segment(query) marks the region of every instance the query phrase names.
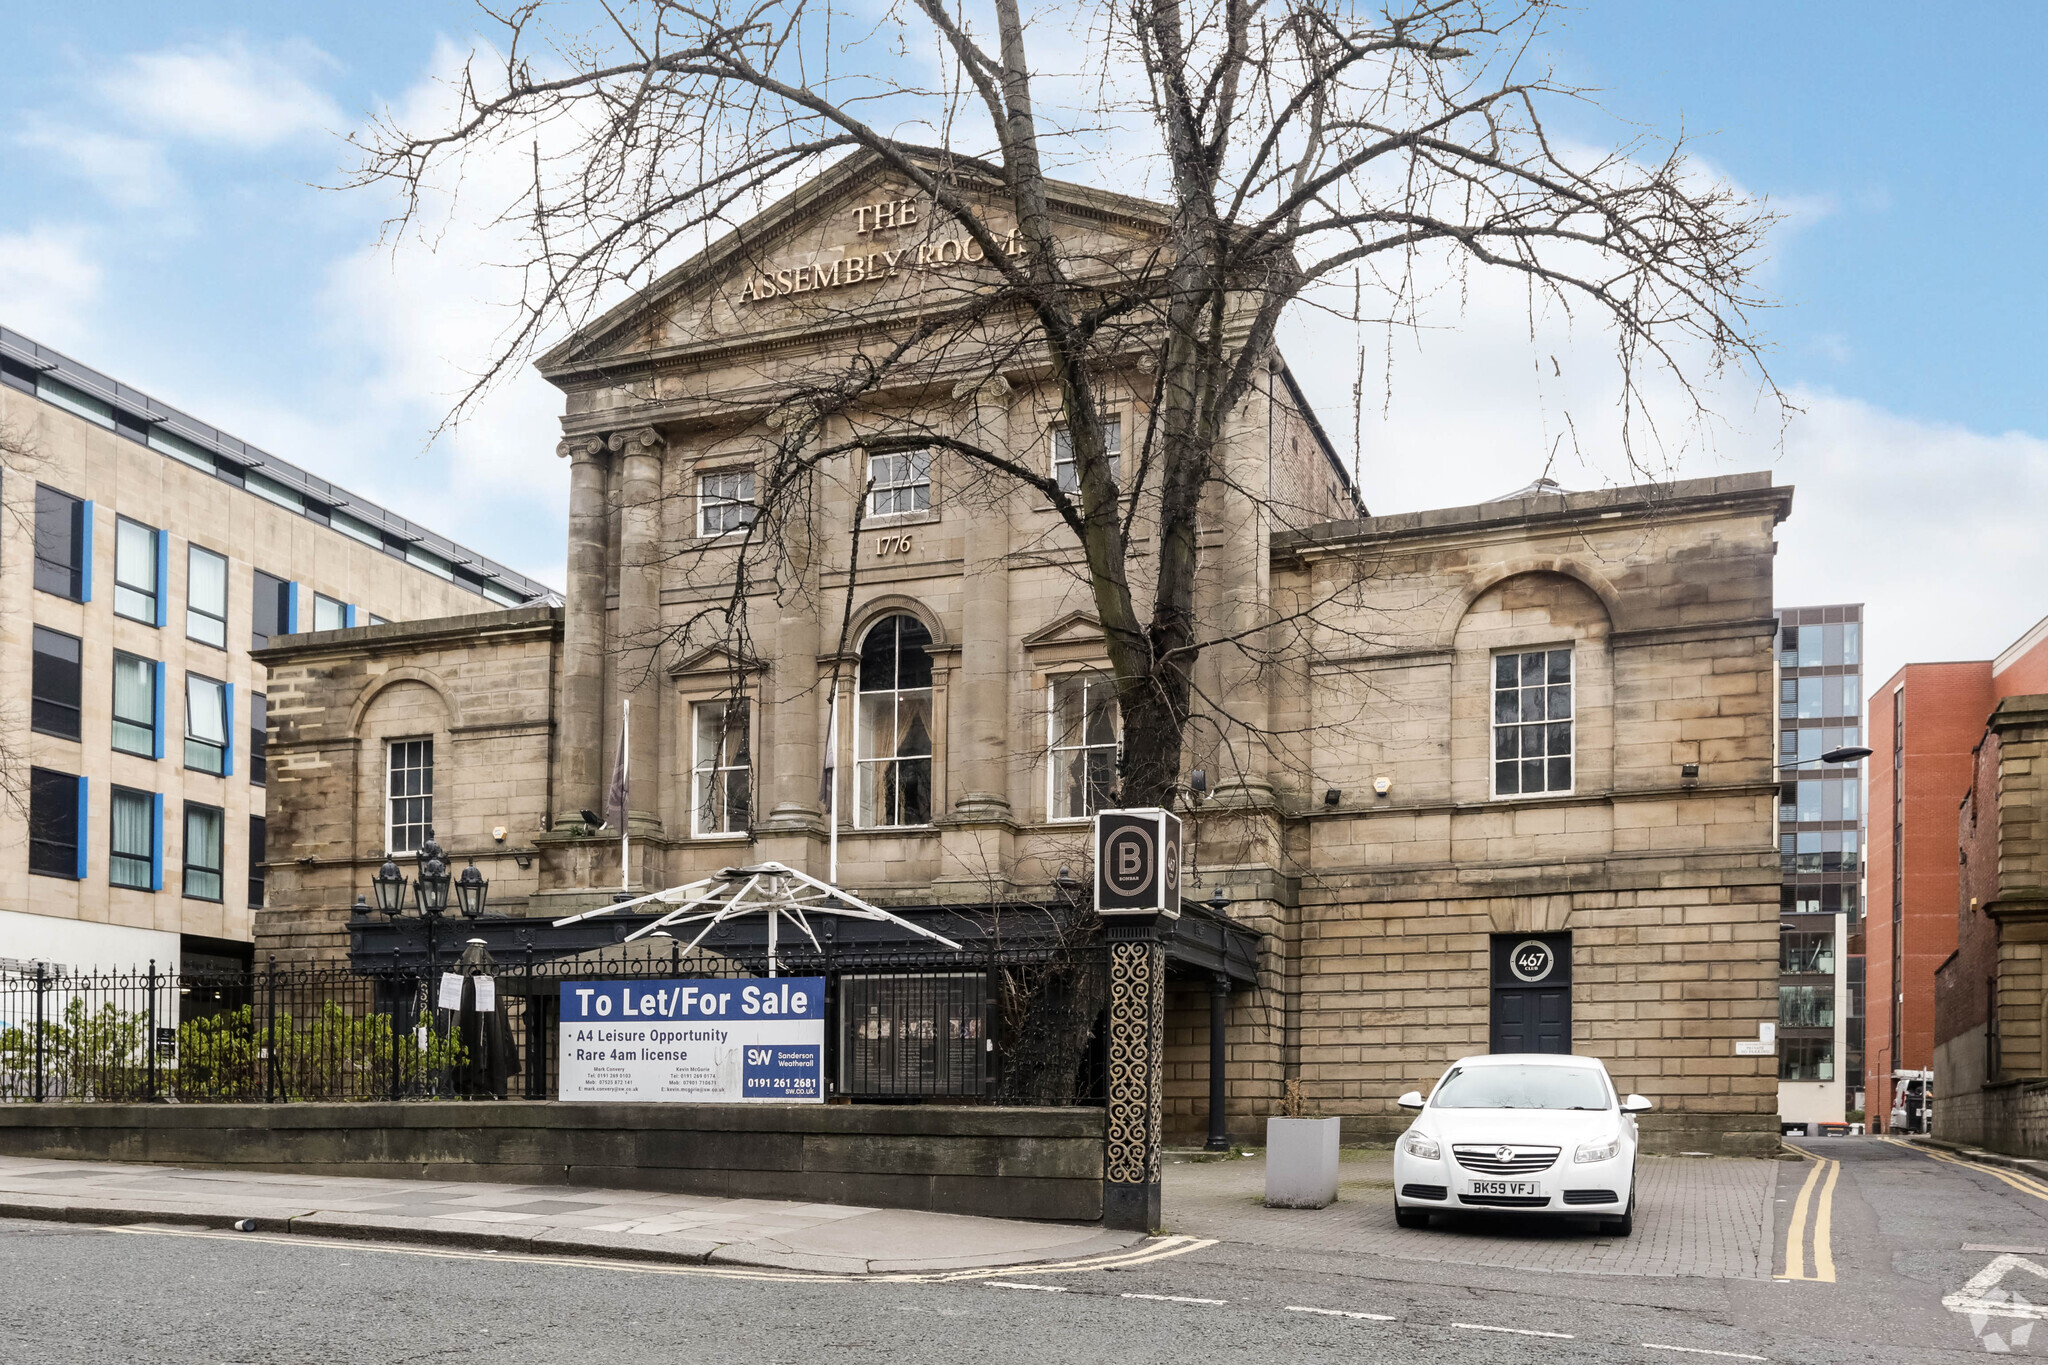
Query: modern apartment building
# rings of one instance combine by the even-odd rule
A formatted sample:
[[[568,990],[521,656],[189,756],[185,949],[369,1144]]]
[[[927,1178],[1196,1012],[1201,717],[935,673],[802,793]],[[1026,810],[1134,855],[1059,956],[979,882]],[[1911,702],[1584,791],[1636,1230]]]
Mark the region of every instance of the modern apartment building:
[[[1890,1128],[1895,1110],[1904,1110],[1905,1126],[1922,1129],[1927,1121],[1918,1101],[1896,1084],[1900,1073],[1928,1072],[1934,1066],[1936,1035],[1935,972],[1957,949],[1961,890],[1958,855],[1958,814],[1972,787],[1977,751],[1994,711],[2005,698],[2048,692],[2048,620],[2044,618],[1993,660],[1907,664],[1869,696],[1872,747],[1870,805],[1880,818],[1880,836],[1871,846],[1869,884],[1877,901],[1867,925],[1866,965],[1870,991],[1866,1081],[1870,1121]]]
[[[28,449],[0,473],[0,745],[14,817],[0,824],[0,970],[39,960],[74,970],[176,965],[245,955],[266,889],[266,671],[248,653],[293,632],[463,614],[527,603],[547,588],[21,335],[0,327],[0,425]]]
[[[1835,748],[1862,744],[1861,644],[1862,608],[1858,603],[1778,610],[1779,760],[1779,827],[1781,871],[1778,1050],[1780,1122],[1785,1125],[1841,1123],[1848,1109],[1860,1107],[1852,1079],[1861,1073],[1861,960],[1850,948],[1860,941],[1864,834],[1861,763],[1825,764],[1820,756]]]

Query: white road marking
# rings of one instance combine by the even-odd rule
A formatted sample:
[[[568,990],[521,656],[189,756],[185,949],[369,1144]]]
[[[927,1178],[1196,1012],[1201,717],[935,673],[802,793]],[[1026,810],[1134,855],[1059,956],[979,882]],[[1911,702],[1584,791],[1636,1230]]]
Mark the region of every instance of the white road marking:
[[[1067,1292],[1067,1288],[1063,1286],[988,1281],[986,1287],[1001,1289],[1041,1291],[1042,1292]]]
[[[1189,1304],[1210,1305],[1224,1305],[1229,1301],[1218,1299],[1127,1292],[1120,1294],[1120,1298]]]
[[[1576,1339],[1572,1334],[1532,1329],[1522,1329],[1509,1327],[1458,1322],[1452,1322],[1452,1327],[1461,1329],[1559,1339]]]
[[[2001,1287],[2001,1282],[2010,1271],[2024,1269],[2040,1279],[2048,1279],[2048,1270],[2016,1254],[2000,1254],[1959,1290],[1944,1297],[1942,1303],[1949,1311],[1973,1316],[2037,1320],[2048,1319],[2048,1304],[2033,1304],[2017,1294]]]
[[[1983,1253],[2029,1255],[2048,1254],[2048,1247],[2036,1246],[1971,1244],[1963,1244],[1960,1249],[1964,1252],[1973,1253]]]
[[[1753,1361],[1768,1361],[1767,1357],[1757,1355],[1677,1345],[1645,1342],[1641,1344],[1643,1348],[1696,1354]]]
[[[1362,1312],[1318,1307],[1290,1305],[1285,1310],[1325,1316],[1335,1316],[1352,1319],[1385,1322],[1398,1321],[1394,1316]]]

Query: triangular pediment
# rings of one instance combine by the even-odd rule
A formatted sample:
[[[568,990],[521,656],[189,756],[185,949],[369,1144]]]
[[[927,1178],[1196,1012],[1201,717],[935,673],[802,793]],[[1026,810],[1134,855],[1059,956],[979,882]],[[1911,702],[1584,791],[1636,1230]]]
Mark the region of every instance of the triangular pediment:
[[[613,375],[695,353],[815,337],[929,309],[989,286],[1001,277],[982,243],[876,152],[860,152],[837,163],[554,348],[537,362],[543,374],[559,383],[596,371]],[[1049,186],[1056,234],[1071,258],[1114,268],[1134,251],[1156,251],[1164,219],[1150,202],[1056,181]],[[917,163],[959,190],[1011,255],[1023,247],[994,168],[933,152],[916,154]]]
[[[1099,619],[1088,612],[1077,610],[1066,614],[1025,636],[1020,643],[1027,650],[1060,645],[1100,645],[1103,640],[1103,632]]]
[[[721,645],[711,645],[679,658],[669,665],[668,673],[673,678],[709,675],[759,672],[767,667],[763,662],[741,652],[728,649]]]

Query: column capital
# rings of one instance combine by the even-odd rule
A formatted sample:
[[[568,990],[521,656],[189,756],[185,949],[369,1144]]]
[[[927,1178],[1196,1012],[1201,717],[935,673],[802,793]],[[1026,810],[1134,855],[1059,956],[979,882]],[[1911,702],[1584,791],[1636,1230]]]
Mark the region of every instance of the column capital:
[[[628,455],[658,455],[666,448],[666,438],[654,427],[649,426],[611,433],[606,444],[612,452]]]
[[[557,457],[568,458],[573,461],[595,459],[606,451],[606,439],[599,435],[587,435],[566,438],[559,442],[556,448]]]
[[[952,389],[952,398],[956,401],[973,399],[979,402],[999,402],[1007,399],[1013,391],[1011,384],[1001,374],[992,374],[963,379],[955,383]]]

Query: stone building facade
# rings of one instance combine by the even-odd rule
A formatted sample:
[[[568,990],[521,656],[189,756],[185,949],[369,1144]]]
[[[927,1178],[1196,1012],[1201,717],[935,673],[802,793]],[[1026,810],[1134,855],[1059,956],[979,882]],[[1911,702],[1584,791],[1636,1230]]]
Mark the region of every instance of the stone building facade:
[[[1118,735],[1099,623],[1064,525],[1034,490],[990,482],[917,435],[961,431],[1057,478],[1064,435],[1056,385],[1027,346],[975,368],[946,353],[819,427],[817,479],[801,513],[775,522],[773,573],[762,574],[748,512],[801,377],[856,358],[917,302],[910,262],[962,259],[927,209],[878,243],[871,204],[916,196],[856,157],[544,358],[542,371],[563,390],[571,491],[567,606],[314,635],[270,650],[281,891],[258,933],[283,955],[344,954],[349,907],[384,855],[394,744],[434,738],[434,823],[458,864],[473,855],[491,878],[493,908],[550,918],[632,888],[675,886],[731,864],[771,859],[824,876],[834,840],[820,777],[830,742],[838,786],[838,881],[881,904],[970,904],[1046,896],[1063,871],[1086,871],[1089,813],[1111,787]],[[1501,501],[1408,516],[1369,518],[1278,352],[1224,434],[1222,474],[1203,501],[1197,607],[1205,629],[1259,645],[1203,654],[1185,767],[1208,778],[1180,804],[1193,830],[1189,895],[1221,894],[1261,943],[1258,984],[1229,1000],[1230,1128],[1250,1136],[1291,1078],[1354,1138],[1388,1137],[1404,1122],[1391,1101],[1461,1055],[1494,1047],[1589,1051],[1662,1107],[1645,1129],[1670,1147],[1760,1150],[1775,1140],[1774,1063],[1733,1051],[1776,1013],[1778,871],[1773,836],[1771,559],[1791,492],[1754,475],[1573,495],[1543,486]],[[1206,1123],[1209,982],[1184,981],[1170,995],[1167,1127],[1185,1133]],[[1099,261],[1156,231],[1151,206],[1069,185],[1056,203],[1061,230]],[[1138,356],[1109,413],[1126,453],[1141,448],[1150,382]],[[605,800],[624,755],[629,866]],[[744,599],[746,630],[709,634],[701,623]],[[965,262],[943,288],[973,288]]]

